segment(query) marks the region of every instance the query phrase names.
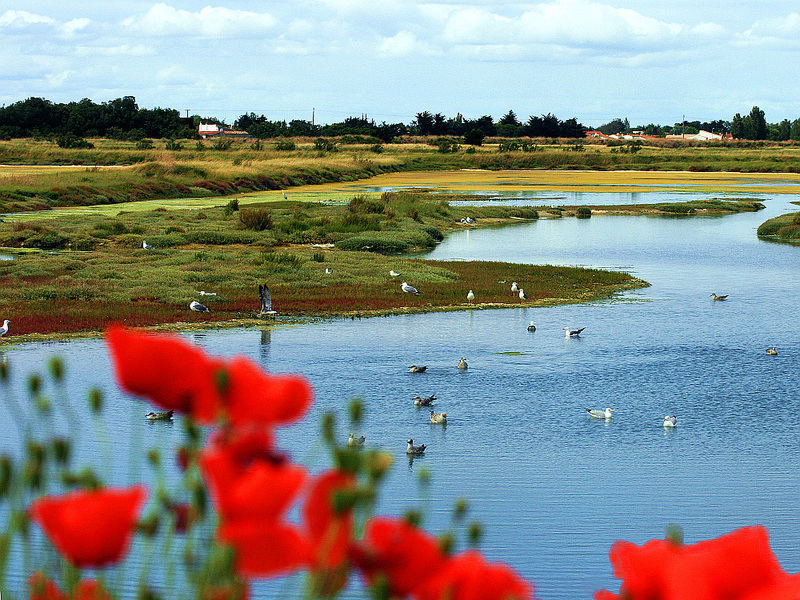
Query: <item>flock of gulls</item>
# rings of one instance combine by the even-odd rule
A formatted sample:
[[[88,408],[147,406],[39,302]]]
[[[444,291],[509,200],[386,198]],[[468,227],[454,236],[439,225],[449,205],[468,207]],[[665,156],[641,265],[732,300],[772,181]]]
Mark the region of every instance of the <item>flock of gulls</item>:
[[[593,409],[587,408],[585,409],[590,417],[597,419],[609,420],[615,411],[608,407],[603,410]],[[663,427],[668,428],[677,427],[677,415],[668,415],[663,418]]]

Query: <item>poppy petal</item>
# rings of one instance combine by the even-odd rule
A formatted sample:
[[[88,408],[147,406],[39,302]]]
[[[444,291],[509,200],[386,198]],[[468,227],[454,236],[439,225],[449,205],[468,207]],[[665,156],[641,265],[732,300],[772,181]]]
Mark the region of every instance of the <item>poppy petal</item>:
[[[308,541],[296,527],[279,521],[272,522],[261,520],[254,522],[242,521],[222,524],[218,530],[217,535],[220,540],[234,547],[236,554],[236,569],[239,574],[246,577],[270,577],[289,574],[308,566],[310,554]]]
[[[29,513],[32,520],[37,522],[59,553],[77,567],[99,567],[120,561],[127,551],[130,540],[135,531],[139,514],[148,492],[141,484],[125,489],[108,488],[90,491],[80,490],[57,496],[48,496],[37,499],[30,506]]]
[[[315,549],[315,565],[319,568],[337,568],[346,560],[352,536],[353,516],[352,509],[338,510],[335,505],[335,493],[349,490],[355,490],[356,480],[352,474],[337,470],[330,470],[316,477],[313,486],[303,506],[303,520]]]

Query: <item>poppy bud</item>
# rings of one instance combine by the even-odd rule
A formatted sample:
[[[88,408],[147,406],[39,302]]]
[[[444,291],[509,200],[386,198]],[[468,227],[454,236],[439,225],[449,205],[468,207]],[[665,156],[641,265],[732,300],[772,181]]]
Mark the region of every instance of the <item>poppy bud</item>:
[[[332,445],[334,442],[334,434],[335,418],[332,412],[328,412],[324,414],[322,421],[322,431],[323,439],[327,444]]]
[[[28,386],[30,394],[34,396],[38,394],[41,388],[41,380],[40,375],[34,374],[29,377],[28,382]]]
[[[478,522],[473,522],[469,527],[468,533],[468,537],[470,545],[475,546],[479,544],[481,539],[483,535],[483,526]]]
[[[362,421],[364,412],[364,406],[363,402],[359,399],[353,399],[349,406],[349,410],[351,423],[355,425],[360,423]]]
[[[89,396],[89,404],[91,409],[94,413],[98,413],[102,410],[103,402],[103,397],[102,393],[99,389],[95,388],[90,391]]]
[[[63,361],[58,357],[52,357],[48,363],[48,367],[51,375],[54,380],[58,382],[62,380],[64,373],[64,368]]]
[[[58,464],[64,465],[69,462],[71,454],[71,445],[69,440],[62,438],[57,438],[52,441],[53,447],[53,454],[55,459]]]

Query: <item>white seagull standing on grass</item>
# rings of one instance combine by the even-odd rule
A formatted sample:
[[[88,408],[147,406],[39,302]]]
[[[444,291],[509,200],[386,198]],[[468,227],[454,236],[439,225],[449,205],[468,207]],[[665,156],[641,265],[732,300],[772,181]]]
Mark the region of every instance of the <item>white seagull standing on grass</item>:
[[[143,249],[147,250],[151,250],[155,248],[154,247],[146,242],[146,240],[143,240],[143,244],[142,245]]]
[[[211,311],[208,307],[194,300],[190,303],[189,307],[192,311],[205,313]]]
[[[400,275],[401,274],[394,271],[395,270],[390,270],[389,274],[393,277],[396,277]]]
[[[0,327],[0,337],[5,335],[9,330],[9,321],[7,318],[3,323],[2,327]]]
[[[402,291],[406,293],[410,293],[412,294],[419,295],[419,293],[417,289],[406,282],[402,282],[401,287]]]
[[[525,300],[528,298],[523,289],[521,288],[519,288],[519,293],[518,295],[520,300]]]
[[[466,297],[467,297],[468,302],[471,304],[474,300],[475,296],[472,290],[470,289]]]
[[[518,293],[519,289],[516,281],[513,281],[511,287],[511,291],[516,293],[517,291]]]
[[[588,412],[591,417],[601,419],[610,419],[612,414],[616,411],[606,407],[605,411],[598,410],[586,408],[585,410]]]

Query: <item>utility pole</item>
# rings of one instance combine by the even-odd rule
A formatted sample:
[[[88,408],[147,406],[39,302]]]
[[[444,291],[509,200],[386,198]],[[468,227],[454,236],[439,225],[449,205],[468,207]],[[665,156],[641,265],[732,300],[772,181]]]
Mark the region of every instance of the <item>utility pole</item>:
[[[315,122],[315,110],[316,109],[312,108],[312,126],[314,126]]]

